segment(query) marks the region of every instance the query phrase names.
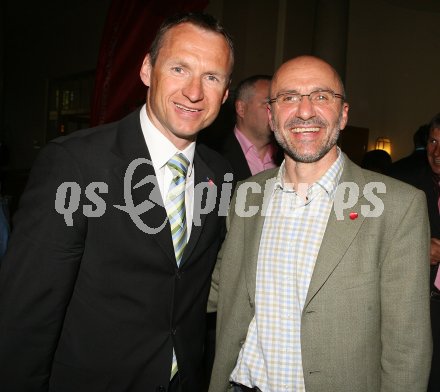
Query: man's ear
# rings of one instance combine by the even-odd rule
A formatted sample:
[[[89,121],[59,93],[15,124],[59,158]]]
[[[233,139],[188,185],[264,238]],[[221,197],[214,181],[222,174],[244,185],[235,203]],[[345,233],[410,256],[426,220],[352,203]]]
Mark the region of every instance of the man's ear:
[[[340,130],[343,130],[345,127],[348,121],[348,117],[349,105],[348,103],[344,102],[342,108],[342,112],[340,124],[339,123]]]
[[[274,126],[272,113],[271,109],[271,105],[269,104],[267,104],[266,108],[269,121],[269,124],[272,131],[274,132]]]
[[[222,100],[222,104],[224,104],[226,101],[229,95],[229,88],[227,88],[225,92]]]
[[[152,67],[150,54],[148,53],[145,57],[142,64],[140,71],[140,77],[145,86],[150,86],[151,74]]]
[[[245,105],[246,105],[244,101],[240,100],[236,100],[235,105],[236,114],[241,118],[243,118],[245,114]]]

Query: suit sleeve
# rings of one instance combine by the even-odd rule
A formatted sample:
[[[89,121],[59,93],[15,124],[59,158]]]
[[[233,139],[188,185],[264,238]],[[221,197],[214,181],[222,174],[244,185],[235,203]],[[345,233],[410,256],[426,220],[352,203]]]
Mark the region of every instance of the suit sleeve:
[[[207,313],[217,312],[218,296],[220,275],[221,263],[224,247],[223,245],[222,245],[218,254],[216,263],[211,279],[211,286],[208,300],[207,309]],[[236,190],[237,190],[241,182],[233,182],[233,189],[235,189],[228,211],[228,215],[226,217],[226,232],[223,239],[224,239],[223,244],[225,243],[231,223],[235,210],[235,206],[237,194]]]
[[[40,154],[34,165],[25,191],[21,199],[19,208],[14,218],[14,227],[7,253],[2,262],[0,273],[0,388],[4,391],[47,391],[52,362],[65,314],[72,292],[83,251],[86,223],[80,204],[72,216],[73,225],[67,225],[63,214],[56,211],[55,204],[58,187],[64,182],[70,182],[70,194],[60,206],[68,206],[78,196],[78,187],[84,189],[77,163],[62,145],[51,142]]]
[[[222,245],[218,254],[216,263],[211,279],[211,286],[207,306],[207,312],[212,313],[217,311],[218,297],[219,286],[220,274],[220,270],[222,257],[224,246]],[[229,229],[229,221],[230,211],[226,219],[226,231],[230,230]]]
[[[404,214],[382,266],[381,273],[381,330],[382,352],[381,367],[382,371],[381,380],[381,392],[403,392],[407,391],[418,392],[426,391],[430,368],[432,350],[429,301],[429,225],[425,199],[423,193],[418,191]]]

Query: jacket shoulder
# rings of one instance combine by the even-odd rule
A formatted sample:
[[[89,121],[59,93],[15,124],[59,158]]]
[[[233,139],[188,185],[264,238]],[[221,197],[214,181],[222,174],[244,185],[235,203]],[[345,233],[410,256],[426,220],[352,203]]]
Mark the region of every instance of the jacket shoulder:
[[[209,168],[217,172],[228,173],[232,173],[232,169],[228,161],[218,152],[214,150],[210,147],[203,143],[197,143],[196,151],[200,156]]]

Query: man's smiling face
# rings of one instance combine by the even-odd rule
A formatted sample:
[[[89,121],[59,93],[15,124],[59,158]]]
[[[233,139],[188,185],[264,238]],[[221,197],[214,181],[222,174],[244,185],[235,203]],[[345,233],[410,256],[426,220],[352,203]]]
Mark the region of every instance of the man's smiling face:
[[[434,128],[430,130],[428,139],[427,148],[427,155],[428,161],[432,170],[435,174],[440,175],[440,128]]]
[[[336,156],[336,144],[340,130],[344,128],[347,122],[348,114],[348,104],[339,98],[324,106],[315,105],[306,97],[302,97],[301,101],[294,105],[285,105],[274,102],[268,107],[268,115],[277,140],[289,157],[298,162],[311,163],[319,161],[331,151]],[[308,56],[304,56],[292,60],[284,64],[277,72],[273,80],[271,88],[271,96],[275,97],[279,94],[290,92],[301,94],[309,94],[314,91],[327,90],[343,95],[343,89],[336,73],[328,64],[319,59]]]
[[[151,57],[147,54],[141,69],[141,79],[149,88],[147,99],[147,112],[151,121],[177,148],[182,149],[195,139],[197,133],[212,123],[218,114],[221,105],[227,98],[232,63],[230,49],[226,40],[221,34],[205,30],[189,23],[183,23],[172,28],[166,33],[155,64],[151,64]]]

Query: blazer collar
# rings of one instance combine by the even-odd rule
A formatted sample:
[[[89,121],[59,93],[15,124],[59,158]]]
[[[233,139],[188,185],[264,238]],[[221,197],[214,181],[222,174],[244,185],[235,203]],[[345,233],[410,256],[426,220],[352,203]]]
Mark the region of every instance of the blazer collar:
[[[361,202],[363,198],[363,190],[366,182],[361,168],[348,159],[344,153],[345,160],[343,172],[340,181],[340,187],[347,183],[359,189],[359,195],[355,199],[354,206],[343,211],[343,219],[338,219],[334,208],[332,208],[322,242],[316,261],[309,288],[304,308],[316,294],[325,282],[341,260],[353,240],[357,234],[365,218],[361,215]],[[264,217],[260,212],[251,218],[246,218],[244,238],[245,243],[250,244],[245,255],[246,260],[250,260],[246,265],[245,269],[246,277],[246,282],[250,298],[255,298],[256,280],[256,274],[259,250],[264,221]],[[252,193],[247,197],[251,205],[261,206],[264,200],[269,200],[260,193],[254,194]],[[276,176],[267,176],[260,184],[266,181],[270,183],[274,184]],[[269,185],[264,192],[271,192],[273,188]],[[355,219],[350,219],[350,213],[357,214]]]
[[[344,168],[338,188],[339,192],[347,186],[353,187],[351,192],[359,192],[352,208],[343,209],[338,215],[334,206],[332,208],[311,279],[304,307],[304,309],[319,290],[342,259],[353,240],[357,235],[361,226],[365,219],[361,212],[361,205],[364,197],[363,192],[366,183],[362,169],[352,162],[345,156],[345,161]]]
[[[251,299],[255,299],[256,281],[256,276],[258,257],[265,216],[265,211],[276,182],[279,168],[263,172],[263,178],[258,183],[261,187],[261,192],[257,193],[248,192],[247,197],[248,202],[247,205],[252,207],[256,206],[260,209],[257,214],[248,218],[244,218],[245,222],[244,229],[244,244],[249,244],[249,246],[245,246],[246,252],[244,259],[250,261],[245,263],[245,270],[247,290]]]
[[[214,173],[207,165],[198,151],[196,146],[194,158],[194,166],[195,174],[194,183],[195,189],[194,196],[197,192],[197,188],[204,187],[209,191],[211,186],[216,185],[216,193],[215,197],[217,202],[220,191],[222,179],[217,179]],[[195,197],[194,203],[193,218],[193,222],[191,230],[191,235],[186,246],[181,263],[182,266],[189,259],[198,241],[203,230],[203,227],[206,222],[208,214],[204,213],[201,210],[200,202]],[[200,217],[200,222],[196,222],[196,218]],[[217,213],[215,208],[213,213]]]
[[[117,135],[112,151],[120,162],[112,169],[119,178],[124,187],[129,185],[134,207],[143,204],[149,209],[139,216],[140,220],[147,227],[152,229],[144,235],[151,235],[167,255],[175,267],[175,258],[170,228],[155,174],[154,168],[151,162],[151,157],[145,142],[140,123],[139,114],[139,109],[127,116],[118,123]],[[206,164],[196,147],[193,161],[195,173],[194,187],[198,187],[199,183],[216,184],[219,192],[221,186],[218,182],[223,179],[216,179],[214,173]],[[200,214],[200,224],[192,227],[191,234],[181,262],[181,266],[186,262],[194,250],[202,232],[208,214]],[[124,180],[129,166],[138,158],[142,159],[132,174],[131,183],[127,185]],[[148,178],[145,184],[137,188],[133,187],[144,179]],[[195,204],[194,214],[199,212]]]

